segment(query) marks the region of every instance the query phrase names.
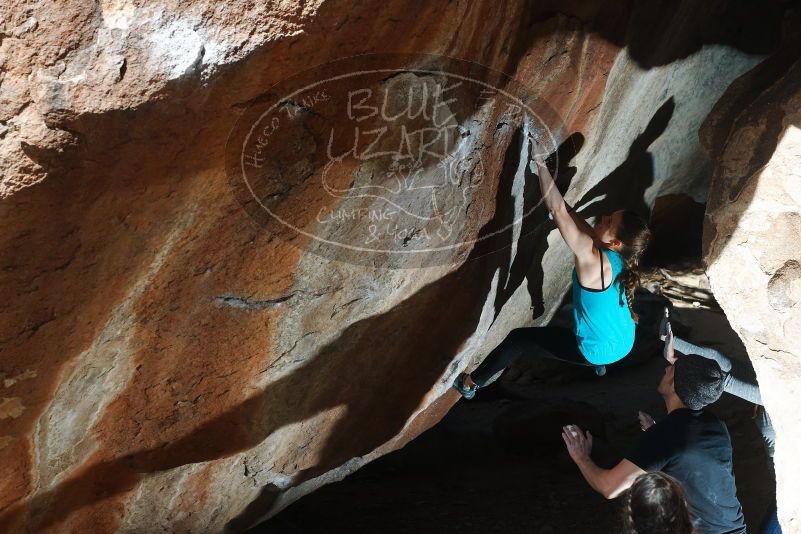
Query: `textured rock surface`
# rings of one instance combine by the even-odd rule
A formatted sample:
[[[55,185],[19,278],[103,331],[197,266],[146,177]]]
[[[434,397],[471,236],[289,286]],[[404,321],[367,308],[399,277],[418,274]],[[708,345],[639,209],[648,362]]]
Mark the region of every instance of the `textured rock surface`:
[[[515,3],[499,10],[494,2],[430,2],[411,10],[407,2],[280,2],[271,4],[186,2],[139,4],[120,2],[5,3],[0,38],[0,162],[3,166],[0,247],[2,395],[0,414],[4,479],[0,483],[0,527],[10,531],[212,531],[235,530],[408,441],[435,422],[456,400],[447,388],[457,370],[474,364],[514,326],[550,318],[569,281],[569,254],[538,216],[533,226],[518,225],[432,268],[406,270],[417,263],[378,257],[369,267],[309,253],[308,243],[280,239],[253,224],[231,195],[225,174],[225,142],[240,112],[272,85],[310,66],[364,52],[417,52],[461,57],[513,75],[551,105],[565,125],[556,134],[573,161],[560,175],[570,182],[568,197],[592,214],[622,205],[643,206],[664,192],[703,196],[708,165],[693,133],[730,82],[773,48],[780,13],[729,9],[724,1],[647,7],[613,2]],[[467,238],[500,230],[524,208],[524,152],[516,124],[506,121],[501,107],[486,107],[481,124],[470,124],[469,153],[484,157],[487,180],[474,192],[462,231]],[[295,189],[281,202],[288,208],[313,210],[326,201]],[[750,41],[738,40],[748,24]]]
[[[776,454],[777,490],[780,521],[785,532],[801,532],[801,459],[798,454],[801,441],[797,403],[801,390],[801,353],[798,341],[801,330],[801,249],[798,244],[801,233],[801,62],[797,59],[800,48],[797,41],[794,47],[732,85],[705,126],[703,137],[707,148],[716,159],[707,208],[704,239],[707,269],[714,293],[745,345],[758,376],[764,400],[777,432]]]

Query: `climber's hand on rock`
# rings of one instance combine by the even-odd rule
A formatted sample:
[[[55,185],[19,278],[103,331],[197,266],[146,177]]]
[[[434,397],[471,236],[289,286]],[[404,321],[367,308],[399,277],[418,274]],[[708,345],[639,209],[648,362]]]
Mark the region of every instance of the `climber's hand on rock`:
[[[638,419],[642,430],[645,431],[656,423],[653,417],[646,413],[638,410]]]
[[[563,428],[562,437],[566,444],[568,452],[573,461],[578,463],[589,460],[592,447],[592,434],[588,431],[585,433],[578,427],[574,425],[568,425]]]
[[[544,165],[544,162],[548,154],[544,146],[532,132],[528,132],[528,138],[531,143],[532,159],[537,165]]]

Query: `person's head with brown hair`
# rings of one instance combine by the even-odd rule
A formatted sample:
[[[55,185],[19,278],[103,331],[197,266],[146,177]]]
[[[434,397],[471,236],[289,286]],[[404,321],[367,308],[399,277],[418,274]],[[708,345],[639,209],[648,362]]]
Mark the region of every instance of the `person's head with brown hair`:
[[[694,534],[694,530],[683,489],[678,481],[672,477],[662,472],[645,473],[638,477],[629,489],[625,497],[623,507],[623,521],[627,534]]]
[[[618,280],[623,287],[632,318],[637,322],[638,317],[633,308],[633,300],[635,292],[640,284],[639,262],[651,239],[651,232],[646,220],[634,211],[626,210],[618,210],[612,214],[599,217],[595,225],[595,230],[598,237],[608,248],[619,253],[624,261],[625,266],[618,276]]]

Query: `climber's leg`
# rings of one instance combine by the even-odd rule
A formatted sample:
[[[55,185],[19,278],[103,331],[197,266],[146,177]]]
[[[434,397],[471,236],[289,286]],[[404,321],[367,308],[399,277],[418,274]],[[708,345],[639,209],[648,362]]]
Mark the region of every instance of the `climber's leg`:
[[[775,444],[775,431],[769,416],[764,406],[758,406],[755,420],[757,427],[760,432],[767,455],[772,462],[774,454]]]
[[[488,355],[482,363],[471,375],[473,382],[480,387],[485,386],[491,378],[510,365],[518,356],[523,355],[527,357],[543,357],[561,360],[584,365],[589,364],[580,351],[574,334],[569,328],[553,326],[516,328]]]
[[[775,445],[775,431],[769,416],[763,405],[759,405],[756,410],[755,419],[756,425],[761,435],[765,450],[768,457],[769,469],[773,478],[775,478],[775,470],[773,460]],[[781,529],[778,522],[776,504],[774,501],[771,508],[766,515],[759,530],[760,534],[781,534]]]

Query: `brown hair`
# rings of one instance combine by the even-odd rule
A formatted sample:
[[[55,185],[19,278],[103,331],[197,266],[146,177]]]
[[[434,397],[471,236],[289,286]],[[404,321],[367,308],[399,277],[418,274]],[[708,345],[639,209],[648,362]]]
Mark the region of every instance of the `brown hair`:
[[[627,492],[623,505],[623,523],[628,534],[690,534],[694,532],[685,496],[680,483],[672,477],[662,472],[646,473],[638,477]]]
[[[634,295],[640,284],[639,262],[648,245],[651,238],[651,232],[645,219],[635,212],[628,210],[622,212],[621,222],[616,231],[616,238],[622,242],[619,252],[624,261],[624,268],[619,274],[617,279],[623,287],[632,319],[638,323],[639,316],[634,312],[633,303]]]

